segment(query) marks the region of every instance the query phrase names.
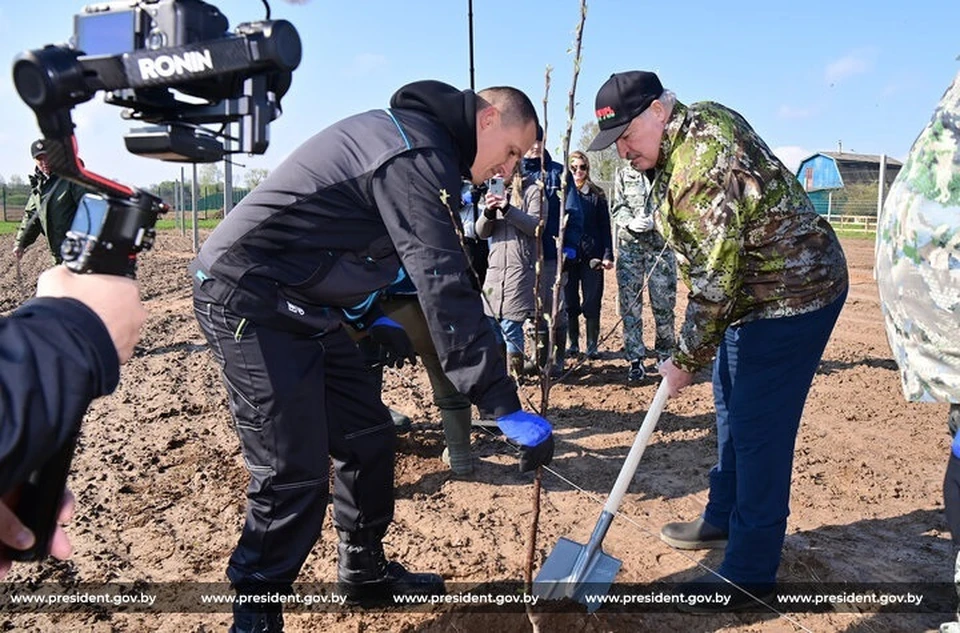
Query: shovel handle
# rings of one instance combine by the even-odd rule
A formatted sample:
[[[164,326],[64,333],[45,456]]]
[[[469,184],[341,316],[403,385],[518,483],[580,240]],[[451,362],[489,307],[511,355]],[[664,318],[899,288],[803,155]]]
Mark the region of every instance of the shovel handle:
[[[663,378],[630,450],[617,479],[604,507],[604,511],[612,515],[617,513],[623,497],[632,480],[646,446],[655,428],[659,418],[668,398],[668,386],[667,379]]]

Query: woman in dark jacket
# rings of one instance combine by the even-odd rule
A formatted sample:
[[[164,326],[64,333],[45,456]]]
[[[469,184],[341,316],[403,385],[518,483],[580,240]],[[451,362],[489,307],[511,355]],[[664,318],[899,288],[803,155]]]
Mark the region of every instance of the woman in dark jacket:
[[[589,173],[589,160],[583,152],[577,151],[570,154],[570,168],[573,175],[583,217],[583,229],[577,262],[570,267],[568,281],[565,288],[569,334],[569,354],[579,354],[579,315],[583,313],[586,323],[586,354],[589,359],[599,358],[598,343],[600,328],[600,310],[604,285],[603,270],[613,268],[613,255],[610,219],[606,196],[602,189],[591,181]]]

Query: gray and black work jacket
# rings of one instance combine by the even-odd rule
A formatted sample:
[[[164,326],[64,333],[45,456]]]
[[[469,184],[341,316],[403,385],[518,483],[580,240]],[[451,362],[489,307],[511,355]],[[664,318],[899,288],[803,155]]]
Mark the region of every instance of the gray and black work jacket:
[[[191,268],[197,297],[217,302],[257,324],[317,336],[341,326],[342,313],[365,313],[378,292],[398,279],[402,264],[415,287],[444,370],[454,385],[473,402],[499,416],[520,409],[515,386],[503,369],[494,332],[485,319],[478,289],[471,276],[454,224],[460,209],[461,154],[453,135],[440,120],[410,108],[370,111],[344,119],[307,140],[236,206],[206,241]]]

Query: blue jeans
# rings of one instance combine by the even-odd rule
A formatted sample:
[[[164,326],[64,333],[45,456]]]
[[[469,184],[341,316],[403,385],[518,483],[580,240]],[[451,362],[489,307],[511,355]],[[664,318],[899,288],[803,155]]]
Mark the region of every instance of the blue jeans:
[[[713,389],[717,416],[718,462],[711,470],[709,500],[702,517],[707,523],[728,531],[729,537],[724,559],[718,572],[736,583],[775,583],[789,512],[789,499],[794,445],[805,401],[823,352],[846,297],[846,290],[835,302],[821,309],[797,316],[754,321],[728,328],[719,347],[713,370]]]
[[[491,321],[498,336],[499,342],[506,345],[507,354],[523,354],[524,346],[524,342],[523,321],[516,321],[508,319],[497,319],[494,317],[488,317]]]

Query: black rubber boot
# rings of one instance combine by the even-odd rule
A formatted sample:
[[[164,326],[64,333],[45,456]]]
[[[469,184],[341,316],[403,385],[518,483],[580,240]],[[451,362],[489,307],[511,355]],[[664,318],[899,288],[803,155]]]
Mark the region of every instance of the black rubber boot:
[[[456,409],[441,409],[440,413],[445,439],[447,445],[443,453],[442,461],[447,464],[455,475],[462,476],[467,476],[474,472],[471,453],[471,409],[468,407]]]
[[[726,580],[713,573],[709,573],[692,581],[680,584],[677,588],[677,594],[684,597],[677,604],[677,609],[684,613],[704,615],[750,610],[761,611],[772,608],[767,604],[775,597],[776,587],[775,583],[746,583],[731,579]]]
[[[694,521],[670,523],[666,524],[661,530],[660,537],[662,541],[677,549],[687,550],[710,549],[722,549],[726,547],[728,536],[727,532],[706,522],[700,517]]]
[[[554,362],[550,374],[552,378],[559,378],[563,376],[565,369],[565,359],[566,355],[564,347],[564,343],[566,340],[568,331],[567,327],[561,327],[556,329],[555,335]]]
[[[234,621],[228,633],[282,633],[284,625],[282,611],[278,608],[266,610],[252,608],[258,605],[235,605],[233,609],[234,615]]]
[[[568,324],[569,329],[568,334],[569,345],[567,348],[567,353],[575,358],[580,354],[579,343],[580,334],[579,321],[579,317],[570,317]],[[589,321],[588,324],[588,336],[587,338],[589,346]]]
[[[586,354],[589,359],[595,360],[600,358],[598,347],[598,343],[600,334],[600,322],[599,318],[586,318]]]
[[[441,595],[445,593],[445,585],[441,576],[431,573],[415,573],[407,571],[401,564],[394,561],[387,561],[383,550],[382,541],[384,530],[363,530],[351,533],[337,529],[340,539],[338,546],[338,590],[345,596],[348,603],[361,606],[371,606],[393,603],[392,595]]]

